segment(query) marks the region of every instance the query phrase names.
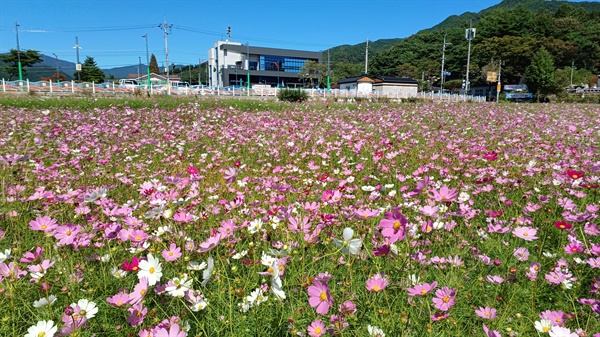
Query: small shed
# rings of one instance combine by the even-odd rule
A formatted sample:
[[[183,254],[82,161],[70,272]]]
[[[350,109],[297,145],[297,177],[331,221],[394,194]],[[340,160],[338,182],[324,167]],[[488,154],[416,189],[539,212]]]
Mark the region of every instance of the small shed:
[[[357,93],[363,93],[367,94],[372,93],[373,89],[373,84],[376,81],[372,79],[365,75],[359,76],[346,78],[339,81],[338,82],[340,90],[344,90],[353,91]]]
[[[374,92],[381,94],[392,94],[415,95],[418,93],[418,82],[414,79],[406,77],[401,77],[379,76],[381,77],[376,77],[372,86]]]

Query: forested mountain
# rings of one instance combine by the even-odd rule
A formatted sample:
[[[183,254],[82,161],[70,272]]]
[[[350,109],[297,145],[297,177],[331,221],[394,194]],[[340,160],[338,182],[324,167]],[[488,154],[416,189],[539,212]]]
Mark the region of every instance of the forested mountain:
[[[446,35],[445,69],[452,74],[446,80],[462,79],[466,72],[468,43],[465,38],[465,29],[472,25],[476,30],[476,37],[472,40],[470,70],[470,77],[475,81],[484,82],[482,74],[489,70],[497,69],[500,59],[504,62],[502,73],[504,83],[517,83],[522,77],[534,54],[543,46],[551,53],[557,70],[573,65],[578,69],[577,76],[584,77],[600,73],[600,2],[576,2],[533,0],[506,0],[501,3],[478,13],[468,13],[458,16],[452,16],[433,28],[421,31],[405,39],[397,41],[392,47],[376,53],[369,60],[369,74],[373,75],[422,77],[434,83],[440,78],[443,40]],[[346,62],[332,63],[332,77],[336,80],[340,78],[339,74],[350,76],[364,74],[364,55],[361,61],[353,64]],[[354,73],[347,75],[349,69],[353,69]],[[364,43],[362,49],[364,54]]]

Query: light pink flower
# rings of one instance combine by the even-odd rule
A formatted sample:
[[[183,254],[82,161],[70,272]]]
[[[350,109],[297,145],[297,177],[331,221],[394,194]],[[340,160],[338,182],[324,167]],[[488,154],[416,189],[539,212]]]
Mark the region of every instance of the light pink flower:
[[[178,259],[178,258],[182,256],[181,249],[177,247],[175,243],[171,243],[169,249],[167,250],[163,250],[162,253],[163,258],[168,262],[174,261]]]

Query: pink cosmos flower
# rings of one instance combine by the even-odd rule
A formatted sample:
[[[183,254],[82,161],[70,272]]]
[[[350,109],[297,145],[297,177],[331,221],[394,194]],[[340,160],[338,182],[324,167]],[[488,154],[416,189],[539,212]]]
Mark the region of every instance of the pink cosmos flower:
[[[547,310],[541,313],[540,313],[539,317],[542,319],[546,319],[551,321],[553,326],[560,326],[564,325],[567,317],[565,313],[562,311],[555,311]]]
[[[310,324],[307,329],[308,333],[309,336],[314,337],[319,337],[326,333],[327,332],[325,326],[323,322],[317,319]]]
[[[140,278],[138,283],[134,288],[133,292],[129,294],[128,295],[129,299],[129,303],[133,305],[140,303],[144,297],[147,293],[149,285],[149,283],[148,278],[144,277],[143,277],[141,278]]]
[[[456,188],[451,189],[449,188],[445,185],[443,185],[440,189],[439,191],[434,189],[430,190],[429,196],[436,201],[446,203],[444,202],[449,202],[453,201],[458,197],[458,193]]]
[[[512,232],[515,236],[527,241],[532,241],[538,239],[536,235],[537,231],[537,228],[535,228],[528,226],[523,226],[519,227],[516,227]]]
[[[333,304],[333,299],[329,291],[327,284],[324,282],[319,281],[315,279],[312,285],[308,287],[309,303],[311,307],[316,307],[316,312],[323,315],[327,313],[329,309]]]
[[[486,306],[485,308],[483,307],[479,307],[479,309],[475,310],[476,315],[484,319],[488,319],[491,320],[497,317],[497,312],[495,308],[491,308]]]
[[[519,247],[514,250],[513,255],[515,257],[520,261],[527,261],[529,257],[529,252],[527,248],[523,247]]]
[[[49,232],[53,230],[57,227],[57,221],[48,216],[43,216],[45,217],[38,217],[34,220],[29,221],[30,229],[33,230],[40,230],[45,232]]]
[[[133,326],[133,327],[141,325],[147,313],[148,309],[144,307],[143,307],[142,303],[139,303],[127,309],[127,312],[131,315],[127,317],[127,322]]]
[[[424,206],[419,208],[419,212],[424,215],[427,216],[434,217],[436,216],[439,209],[439,207],[435,206],[426,205]]]
[[[497,153],[495,151],[492,151],[484,153],[483,157],[487,160],[490,161],[495,161],[497,158]]]
[[[339,312],[343,315],[350,315],[355,314],[357,310],[356,308],[356,304],[351,301],[346,301],[339,305]]]
[[[449,317],[450,314],[446,312],[446,313],[438,311],[437,311],[432,315],[430,317],[432,321],[440,321],[448,317]]]
[[[22,258],[21,257],[20,261],[26,263],[30,263],[38,259],[41,255],[44,249],[38,246],[35,251],[34,253],[30,252],[26,252]]]
[[[184,223],[186,223],[192,220],[193,219],[193,215],[189,213],[185,212],[178,212],[173,216],[173,220],[177,222]]]
[[[201,253],[207,252],[215,248],[219,243],[221,239],[221,235],[219,234],[214,235],[216,236],[211,236],[207,238],[207,240],[199,244],[200,250],[199,248],[198,252]]]
[[[434,281],[433,283],[429,284],[428,283],[420,284],[415,285],[413,288],[407,288],[407,293],[408,291],[409,296],[423,296],[427,294],[437,287],[438,282]]]
[[[77,235],[81,231],[81,227],[76,225],[70,224],[63,225],[55,227],[54,237],[59,240],[58,245],[68,245],[73,243]]]
[[[111,305],[117,307],[122,307],[126,305],[129,301],[130,299],[129,294],[125,293],[119,293],[115,295],[107,298],[107,302]]]
[[[389,283],[389,281],[384,277],[380,274],[376,274],[374,277],[370,278],[366,281],[366,286],[367,290],[375,292],[379,292],[385,289]]]
[[[154,337],[185,337],[185,330],[181,330],[181,328],[179,324],[173,323],[164,327],[157,331]],[[167,326],[168,326],[169,329],[167,331]]]
[[[238,174],[237,170],[234,168],[229,168],[225,170],[224,175],[225,180],[229,183],[231,183],[235,181]]]
[[[171,243],[169,249],[167,250],[163,250],[162,253],[163,258],[168,262],[174,261],[178,259],[178,258],[182,256],[181,249],[177,247],[175,243]]]
[[[581,252],[585,249],[584,248],[583,243],[579,241],[572,241],[566,246],[564,248],[565,253],[569,254],[569,255]]]
[[[142,260],[135,257],[133,257],[131,262],[130,262],[126,260],[123,262],[123,266],[121,268],[122,270],[127,271],[135,271],[139,270],[139,262]]]
[[[444,311],[448,311],[456,302],[455,294],[456,296],[456,289],[451,289],[447,287],[443,287],[440,289],[436,290],[435,295],[437,296],[432,299],[436,309]]]
[[[483,323],[483,328],[484,332],[486,335],[486,337],[501,337],[501,333],[500,335],[499,331],[493,330],[494,331],[489,330],[487,326],[484,324]]]

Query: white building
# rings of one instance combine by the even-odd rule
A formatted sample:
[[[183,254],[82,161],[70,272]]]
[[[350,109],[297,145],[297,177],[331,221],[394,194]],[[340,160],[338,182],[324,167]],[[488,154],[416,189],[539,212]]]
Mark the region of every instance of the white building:
[[[341,90],[347,90],[356,94],[361,93],[366,94],[370,93],[389,94],[412,96],[416,95],[418,91],[418,82],[412,78],[392,77],[384,76],[371,78],[364,75],[363,76],[351,77],[338,81]]]
[[[268,48],[245,45],[238,42],[224,41],[217,41],[212,49],[208,49],[209,83],[211,87],[221,87],[233,85],[246,86],[249,80],[251,84],[258,84],[274,86],[303,86],[303,79],[299,74],[306,61],[311,60],[318,63],[322,63],[322,52],[317,52]]]

